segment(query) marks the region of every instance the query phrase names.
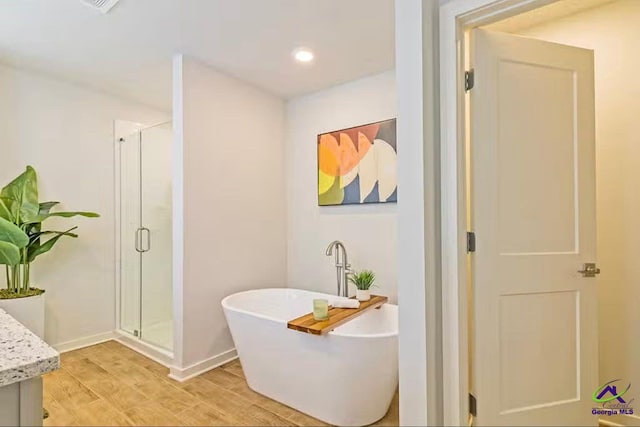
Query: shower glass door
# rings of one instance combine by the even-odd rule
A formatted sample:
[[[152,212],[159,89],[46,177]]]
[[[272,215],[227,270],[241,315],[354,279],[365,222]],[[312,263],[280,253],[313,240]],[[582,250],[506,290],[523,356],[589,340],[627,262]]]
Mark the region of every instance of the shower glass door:
[[[142,289],[141,304],[142,308],[141,325],[141,337],[146,341],[164,348],[171,349],[173,345],[172,288],[172,198],[171,149],[173,136],[171,124],[167,123],[141,131],[141,228],[139,232],[139,247],[143,250],[141,275]]]
[[[121,143],[120,156],[121,198],[121,329],[150,344],[169,350],[173,348],[172,293],[172,221],[171,148],[173,137],[171,123],[166,123],[134,132]]]
[[[136,243],[137,231],[140,227],[140,199],[141,195],[140,162],[140,132],[136,131],[121,138],[119,142],[120,196],[120,329],[137,337],[140,335],[141,325],[141,280],[142,254],[136,251]]]

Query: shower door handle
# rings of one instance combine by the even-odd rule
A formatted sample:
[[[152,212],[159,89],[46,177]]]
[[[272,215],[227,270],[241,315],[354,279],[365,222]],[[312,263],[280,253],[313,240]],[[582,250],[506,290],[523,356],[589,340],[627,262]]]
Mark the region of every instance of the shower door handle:
[[[136,230],[135,237],[135,250],[140,253],[148,252],[151,248],[151,234],[149,229],[145,227],[141,227]],[[146,233],[146,247],[142,245],[144,244],[143,237],[143,233]]]
[[[145,227],[140,228],[141,246],[142,244],[142,234],[146,232],[146,248],[141,248],[141,252],[146,252],[150,251],[151,247],[151,234],[149,229]]]
[[[138,228],[135,232],[135,250],[140,253],[143,253],[144,251],[141,246],[141,236],[142,228]]]

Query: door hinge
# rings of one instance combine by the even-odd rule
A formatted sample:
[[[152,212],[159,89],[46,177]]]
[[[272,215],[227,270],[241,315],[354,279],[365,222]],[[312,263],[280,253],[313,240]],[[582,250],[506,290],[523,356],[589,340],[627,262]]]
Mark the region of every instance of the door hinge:
[[[474,417],[477,417],[477,401],[476,397],[472,394],[470,392],[469,397],[469,414]]]
[[[467,253],[471,253],[476,251],[476,237],[474,232],[467,232]]]
[[[465,90],[467,92],[471,90],[474,86],[475,81],[474,74],[474,69],[472,69],[468,71],[465,71],[465,76],[464,80]]]

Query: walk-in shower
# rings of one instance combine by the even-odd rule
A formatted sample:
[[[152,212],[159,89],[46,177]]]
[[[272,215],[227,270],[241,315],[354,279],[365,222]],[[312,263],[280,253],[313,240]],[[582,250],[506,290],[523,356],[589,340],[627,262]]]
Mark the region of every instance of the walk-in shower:
[[[119,287],[119,328],[124,337],[135,343],[146,344],[156,351],[161,350],[168,354],[173,351],[172,280],[172,203],[171,166],[172,126],[170,122],[147,127],[138,124],[117,121],[116,126],[116,150],[117,224]]]

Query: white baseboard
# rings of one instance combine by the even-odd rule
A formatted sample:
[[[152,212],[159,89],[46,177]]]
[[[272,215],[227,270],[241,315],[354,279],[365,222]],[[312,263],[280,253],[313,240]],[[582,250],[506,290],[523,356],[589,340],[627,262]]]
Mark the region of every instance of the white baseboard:
[[[223,365],[238,358],[237,352],[235,348],[197,363],[185,368],[181,368],[174,366],[170,366],[173,359],[173,355],[165,350],[140,342],[116,331],[112,331],[69,341],[54,345],[53,346],[58,352],[63,353],[83,348],[102,343],[107,341],[114,340],[128,347],[161,364],[170,368],[169,377],[179,382],[183,382]]]
[[[623,415],[615,415],[610,417],[604,418],[600,418],[599,422],[601,426],[613,427],[636,426],[640,425],[640,417],[636,415],[631,415],[625,414]]]
[[[51,346],[59,352],[63,353],[87,347],[98,344],[115,339],[118,335],[113,331],[108,332],[81,338],[53,345]]]
[[[624,427],[624,425],[608,420],[600,418],[598,421],[600,426],[615,427]]]
[[[631,425],[640,425],[640,417],[636,415],[626,415],[624,416],[628,419],[632,419],[633,420],[633,424]]]
[[[185,368],[181,368],[174,366],[170,367],[170,372],[169,377],[179,382],[183,382],[209,371],[233,360],[237,359],[238,356],[235,348],[197,363]]]

